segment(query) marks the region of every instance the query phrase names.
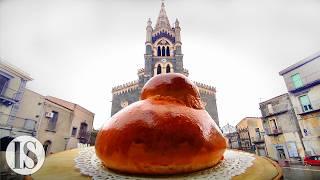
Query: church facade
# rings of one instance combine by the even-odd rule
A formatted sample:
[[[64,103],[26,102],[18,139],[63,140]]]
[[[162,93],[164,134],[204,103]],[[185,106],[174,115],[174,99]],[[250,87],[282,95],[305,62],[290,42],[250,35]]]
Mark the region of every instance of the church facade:
[[[139,69],[137,73],[138,75],[138,79],[134,81],[118,86],[112,88],[112,103],[111,116],[113,115],[126,106],[139,100],[141,90],[145,83],[151,78],[159,74],[170,73],[180,73],[188,76],[189,74],[188,70],[183,67],[183,56],[181,46],[182,46],[180,33],[181,29],[177,18],[172,28],[170,24],[165,9],[164,3],[162,1],[161,9],[156,23],[154,27],[152,27],[152,23],[150,19],[148,20],[146,30],[145,54],[144,56],[145,64],[144,68]],[[193,81],[198,87],[200,93],[202,102],[208,112],[219,126],[219,121],[216,100],[216,89],[212,86],[207,85]]]

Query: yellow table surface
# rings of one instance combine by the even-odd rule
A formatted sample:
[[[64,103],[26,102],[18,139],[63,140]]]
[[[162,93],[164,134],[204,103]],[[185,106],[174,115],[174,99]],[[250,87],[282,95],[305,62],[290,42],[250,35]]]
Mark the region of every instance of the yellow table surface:
[[[50,155],[46,159],[44,164],[41,169],[31,176],[34,180],[41,179],[57,179],[61,180],[74,179],[92,179],[89,176],[81,175],[79,169],[75,168],[75,164],[74,159],[79,154],[79,149],[70,150]],[[242,175],[235,176],[231,179],[236,180],[244,179],[246,180],[250,179],[255,180],[257,179],[262,180],[279,179],[283,176],[281,168],[273,161],[267,158],[256,156],[254,157],[257,158],[253,161],[253,165],[247,169],[245,173],[241,174]]]

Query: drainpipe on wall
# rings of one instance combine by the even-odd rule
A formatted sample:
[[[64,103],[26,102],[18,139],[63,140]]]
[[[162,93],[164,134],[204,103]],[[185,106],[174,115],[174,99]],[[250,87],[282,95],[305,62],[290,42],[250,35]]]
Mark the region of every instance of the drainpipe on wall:
[[[45,104],[46,106],[45,102],[45,98],[41,97],[41,99],[43,99],[43,101],[38,103],[41,103],[41,107],[42,105],[40,112],[39,121],[37,125],[36,132],[36,137],[38,140],[39,136],[39,131],[41,127],[42,120],[45,115]]]
[[[249,139],[251,149],[252,151],[253,146],[251,141],[251,137],[249,131],[249,127],[247,127],[247,131]]]
[[[70,114],[70,118],[69,116],[70,122],[70,127],[68,132],[67,133],[68,142],[66,143],[65,150],[69,149],[68,148],[68,144],[71,138],[71,135],[70,134],[72,130],[73,126],[73,122],[75,115],[74,114],[75,106],[74,109]]]

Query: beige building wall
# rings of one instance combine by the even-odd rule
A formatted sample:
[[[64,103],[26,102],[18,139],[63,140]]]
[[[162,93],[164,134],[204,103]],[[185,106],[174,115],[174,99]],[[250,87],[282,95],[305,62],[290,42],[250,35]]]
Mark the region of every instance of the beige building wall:
[[[263,126],[262,119],[258,117],[246,117],[239,122],[236,127],[238,132],[239,132],[241,144],[245,144],[246,142],[244,141],[248,141],[247,138],[249,139],[250,137],[250,141],[252,148],[254,145],[255,153],[258,155],[262,156],[266,156],[265,139],[264,141],[265,134]],[[241,129],[248,129],[249,135],[247,135],[246,131],[241,131]]]
[[[69,134],[69,130],[72,122],[72,112],[71,110],[56,104],[47,100],[46,100],[44,104],[44,110],[39,128],[38,127],[37,138],[43,145],[47,142],[51,142],[48,148],[48,152],[50,153],[54,153],[62,151],[64,151],[66,146],[66,142],[65,138],[67,138]],[[56,126],[54,130],[49,130],[48,126],[51,118],[45,117],[45,113],[51,112],[53,111],[58,112],[58,116]]]
[[[74,117],[72,123],[72,125],[70,131],[70,140],[68,144],[68,147],[69,149],[76,148],[78,143],[79,143],[79,135],[81,123],[85,123],[88,125],[87,130],[88,134],[87,135],[90,140],[90,134],[93,130],[93,126],[94,114],[78,105],[76,105],[75,108],[74,113]],[[75,136],[71,135],[72,131],[73,128],[77,128],[77,132]],[[90,143],[89,141],[88,143]]]
[[[36,135],[36,132],[38,128],[38,126],[42,117],[43,105],[45,100],[43,96],[39,94],[28,89],[25,89],[25,91],[22,99],[20,103],[20,107],[17,113],[17,118],[14,122],[14,126],[17,127],[23,127],[27,121],[29,124],[27,128],[29,128],[29,130],[33,130],[35,132],[34,135]],[[23,119],[25,121],[20,121]]]
[[[320,153],[320,134],[319,136],[320,130],[320,112],[316,112],[311,114],[302,116],[301,122],[301,126],[304,128],[302,130],[306,128],[308,129],[307,133],[309,134],[304,136],[302,139],[306,149],[306,152],[310,155],[319,155]]]
[[[309,155],[320,155],[320,54],[319,52],[301,60],[278,73],[283,77],[285,82],[297,117],[301,132],[302,136],[302,141],[304,145],[306,154]],[[305,108],[302,108],[302,103],[304,103]],[[300,102],[303,95],[303,102]]]
[[[257,136],[256,129],[257,128],[259,128],[259,132],[264,132],[262,121],[262,119],[257,117],[246,117],[239,122],[236,127],[237,129],[241,129],[248,128],[249,134],[252,142],[255,139],[253,138]]]
[[[15,67],[7,63],[0,61],[0,76],[2,84],[0,94],[0,138],[7,136],[16,137],[22,135],[34,136],[48,149],[48,153],[55,153],[67,149],[76,148],[78,143],[90,143],[90,133],[92,130],[94,114],[86,109],[76,104],[56,98],[48,96],[44,96],[25,88],[26,82],[32,80],[27,74]],[[72,137],[72,129],[77,127],[77,133]],[[53,121],[52,112],[55,111],[57,115]],[[51,128],[49,130],[48,126],[51,121]],[[52,122],[56,122],[54,127],[53,123]],[[51,113],[51,115],[46,114]],[[80,129],[82,130],[80,134]]]
[[[18,111],[17,115],[26,119],[33,119],[37,122],[35,126],[36,133],[35,134],[37,139],[43,144],[47,141],[51,142],[49,149],[48,154],[57,152],[65,150],[65,146],[66,144],[64,138],[68,136],[71,124],[72,118],[72,112],[71,110],[49,101],[43,96],[37,93],[32,91],[33,90],[26,89],[20,105],[19,111]],[[48,125],[50,118],[46,116],[46,112],[58,111],[58,117],[55,130],[48,130]]]
[[[286,141],[286,145],[289,149],[290,143],[295,143],[295,144],[297,148],[298,154],[301,156],[299,157],[304,157],[305,155],[305,153],[303,145],[298,133],[299,132],[294,132],[290,133],[285,133],[283,134],[284,138]]]
[[[303,132],[303,129],[307,129],[309,131],[310,137],[315,137],[320,136],[320,121],[311,121],[313,122],[307,121],[300,121],[304,118],[298,114],[303,113],[301,105],[299,99],[300,96],[305,95],[305,93],[298,96],[289,95],[291,100],[299,121],[300,127],[302,131]],[[309,98],[312,105],[313,109],[320,109],[320,85],[319,85],[310,89],[307,94]],[[315,116],[315,120],[318,117],[317,114],[310,113],[314,115],[311,116]],[[304,119],[310,118],[310,114],[308,117],[307,115]],[[303,134],[305,138],[305,133],[304,133]]]
[[[288,93],[286,93],[272,98],[259,104],[263,119],[263,124],[266,132],[265,139],[265,143],[267,152],[269,157],[276,160],[287,160],[294,161],[301,160],[305,155],[305,154],[301,138],[302,137],[297,119]]]
[[[277,153],[274,147],[273,146],[273,138],[269,136],[265,136],[264,138],[265,140],[265,148],[267,152],[269,158],[270,157],[273,159],[278,159],[277,157]]]
[[[47,150],[48,154],[59,152],[68,149],[76,148],[79,141],[78,135],[81,123],[87,123],[87,132],[91,133],[93,122],[94,114],[82,107],[76,104],[72,103],[56,98],[48,96],[48,97],[39,94],[28,89],[26,89],[17,115],[26,119],[33,119],[36,123],[34,127],[35,131],[36,138],[45,146],[47,146]],[[52,119],[53,118],[48,116],[48,113],[52,113],[53,111],[58,113],[58,117],[56,123],[55,129],[49,129],[49,124]],[[78,128],[77,133],[74,137],[71,135],[73,126]],[[90,139],[90,134],[88,134],[88,139]],[[15,124],[20,126],[22,124]]]
[[[304,142],[306,150],[309,154],[320,154],[320,113],[319,111],[306,114],[300,114],[303,113],[302,108],[300,104],[299,97],[301,96],[297,96],[291,95],[290,97],[291,99],[296,112],[301,131],[303,136],[302,141]],[[310,100],[313,109],[320,109],[320,85],[317,85],[309,90],[307,94]]]
[[[22,117],[26,119],[33,119],[39,122],[41,116],[40,112],[43,110],[43,105],[45,100],[44,96],[41,95],[31,90],[27,89],[26,88],[22,99],[20,104],[20,108],[18,112],[17,111],[17,116]]]
[[[293,143],[294,143],[297,149],[297,151],[300,157],[304,157],[305,156],[304,151],[304,149],[298,133],[299,132],[291,132],[287,133],[284,133],[280,135],[276,136],[265,136],[265,141],[266,149],[268,153],[268,156],[272,158],[273,159],[277,160],[282,159],[279,157],[279,153],[277,151],[277,146],[281,146],[284,150],[285,156],[288,158],[286,159],[290,159],[290,157],[288,153],[288,149],[292,142]]]
[[[71,124],[68,131],[69,131],[68,135],[66,136],[67,140],[67,149],[71,149],[76,148],[78,143],[81,142],[80,131],[81,125],[83,123],[87,125],[85,137],[88,140],[90,140],[90,133],[92,132],[93,128],[94,113],[93,113],[79,105],[60,99],[48,96],[47,99],[58,104],[59,104],[72,110],[72,119]],[[73,136],[72,132],[73,128],[76,128],[76,132]],[[91,142],[87,142],[85,143],[89,143]]]
[[[293,151],[297,150],[299,157],[304,157],[305,153],[303,145],[299,135],[299,132],[297,131],[290,130],[286,129],[289,125],[291,123],[289,119],[285,119],[289,117],[285,115],[278,115],[277,117],[273,116],[265,119],[265,127],[273,129],[272,128],[271,124],[271,120],[275,120],[276,124],[277,124],[278,128],[282,128],[281,133],[277,135],[273,135],[265,136],[265,143],[267,152],[270,157],[277,160],[282,158],[279,155],[277,148],[283,149],[286,159],[290,159],[294,160],[294,158],[289,156],[289,150]]]

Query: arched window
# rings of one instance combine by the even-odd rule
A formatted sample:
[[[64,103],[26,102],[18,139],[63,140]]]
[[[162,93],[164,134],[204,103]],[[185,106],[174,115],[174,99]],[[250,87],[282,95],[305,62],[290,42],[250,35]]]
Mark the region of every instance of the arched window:
[[[170,50],[168,46],[166,50],[166,55],[169,56],[170,56]]]
[[[49,140],[48,140],[44,142],[43,145],[44,150],[46,155],[49,155],[50,151],[50,149],[52,142]]]
[[[162,48],[162,56],[165,56],[165,52],[166,52],[164,45]]]
[[[161,69],[160,63],[157,67],[157,74],[161,74],[162,72],[162,67]]]
[[[161,50],[160,46],[158,46],[157,55],[160,56],[161,56]]]
[[[171,72],[171,68],[169,64],[166,66],[166,73],[170,73]]]

